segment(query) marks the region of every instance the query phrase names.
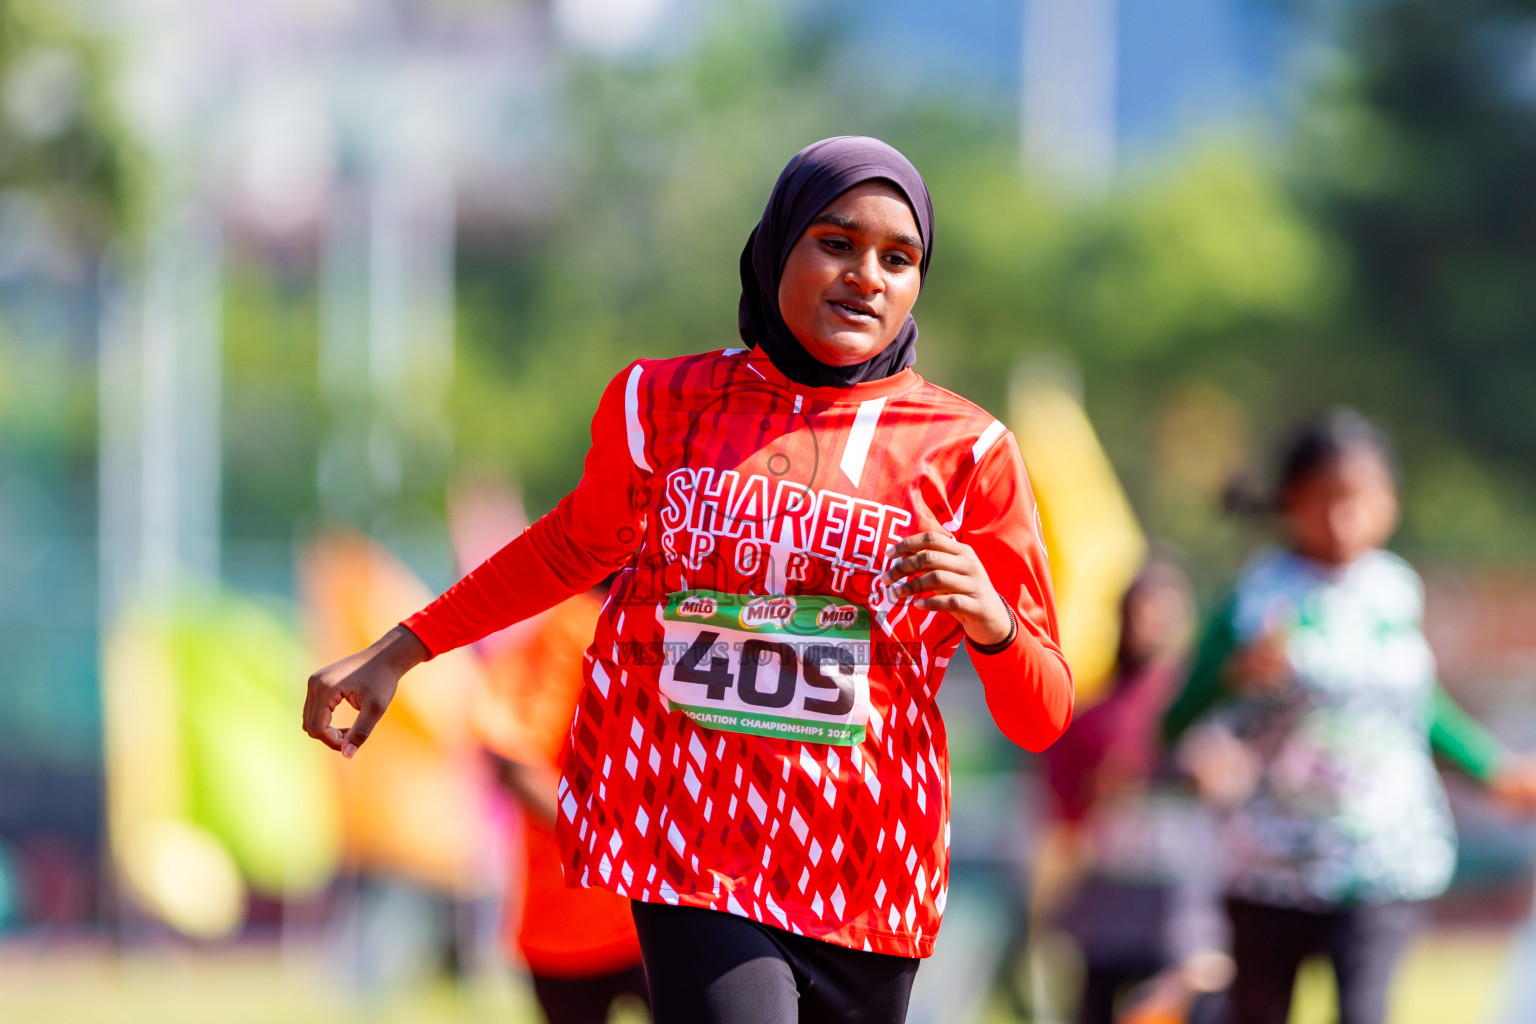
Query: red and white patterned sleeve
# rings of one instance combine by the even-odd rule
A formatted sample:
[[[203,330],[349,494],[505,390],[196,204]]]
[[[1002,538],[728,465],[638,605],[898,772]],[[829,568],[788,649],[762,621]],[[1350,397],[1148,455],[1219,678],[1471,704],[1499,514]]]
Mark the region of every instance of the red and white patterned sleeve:
[[[400,623],[420,638],[433,656],[467,645],[592,587],[626,563],[639,543],[643,522],[636,494],[651,472],[645,453],[645,430],[641,412],[644,366],[638,361],[617,375],[605,390],[592,423],[592,439],[580,483],[559,504],[425,608]]]
[[[1061,651],[1052,587],[1036,504],[1019,449],[1011,432],[1004,432],[983,456],[969,484],[958,539],[974,548],[996,591],[1013,609],[1019,626],[1013,643],[997,654],[983,654],[970,646],[971,659],[983,681],[988,708],[1000,729],[1012,742],[1033,752],[1044,750],[1066,730],[1072,718],[1074,691],[1070,668]]]

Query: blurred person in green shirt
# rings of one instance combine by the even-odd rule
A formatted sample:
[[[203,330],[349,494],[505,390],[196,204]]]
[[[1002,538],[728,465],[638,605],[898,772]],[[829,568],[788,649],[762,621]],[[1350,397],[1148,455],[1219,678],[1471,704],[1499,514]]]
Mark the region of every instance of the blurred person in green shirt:
[[[1383,547],[1400,521],[1394,456],[1388,435],[1358,412],[1341,408],[1301,427],[1282,450],[1273,497],[1252,505],[1276,515],[1283,543],[1258,553],[1240,574],[1205,631],[1184,689],[1163,718],[1165,735],[1207,799],[1223,808],[1220,844],[1236,974],[1231,991],[1232,1024],[1285,1024],[1299,964],[1310,955],[1326,955],[1336,972],[1340,1024],[1381,1024],[1393,971],[1418,922],[1423,902],[1443,893],[1455,867],[1455,834],[1447,800],[1431,756],[1436,752],[1488,787],[1495,798],[1527,812],[1536,807],[1536,766],[1529,757],[1513,755],[1456,705],[1437,681],[1434,657],[1422,632],[1423,587],[1412,567]]]

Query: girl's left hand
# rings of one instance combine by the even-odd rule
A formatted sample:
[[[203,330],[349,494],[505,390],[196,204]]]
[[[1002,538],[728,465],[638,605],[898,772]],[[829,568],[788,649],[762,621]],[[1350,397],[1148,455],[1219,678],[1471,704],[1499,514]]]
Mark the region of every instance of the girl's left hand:
[[[941,531],[930,531],[907,537],[889,549],[888,557],[894,559],[880,579],[893,599],[913,598],[912,604],[917,609],[947,611],[956,618],[968,637],[977,644],[988,645],[1004,642],[1013,627],[1013,621],[1002,598],[994,589],[983,565],[973,549]]]
[[[1516,754],[1508,757],[1499,768],[1488,784],[1491,795],[1501,804],[1510,809],[1525,814],[1536,814],[1536,754]]]

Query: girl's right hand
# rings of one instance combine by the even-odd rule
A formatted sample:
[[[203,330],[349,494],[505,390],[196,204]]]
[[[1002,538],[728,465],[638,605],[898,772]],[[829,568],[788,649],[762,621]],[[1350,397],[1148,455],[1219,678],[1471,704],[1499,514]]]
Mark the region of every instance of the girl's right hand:
[[[1234,652],[1227,663],[1227,679],[1240,691],[1259,694],[1273,694],[1285,689],[1290,682],[1292,674],[1286,651],[1290,631],[1280,628],[1270,628],[1251,643]]]
[[[386,710],[404,673],[431,655],[421,640],[403,626],[396,626],[368,648],[324,667],[310,676],[303,714],[304,732],[350,759],[366,740]],[[357,717],[345,731],[331,725],[333,712],[344,700],[357,710]]]

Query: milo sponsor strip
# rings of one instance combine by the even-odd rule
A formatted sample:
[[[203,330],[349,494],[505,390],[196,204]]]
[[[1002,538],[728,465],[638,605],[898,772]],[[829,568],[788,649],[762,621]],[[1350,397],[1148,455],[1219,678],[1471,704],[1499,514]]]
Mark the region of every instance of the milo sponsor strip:
[[[666,655],[659,674],[660,687],[669,704],[706,728],[808,742],[848,746],[862,742],[869,717],[868,675],[870,620],[867,608],[826,595],[762,596],[724,594],[712,591],[686,591],[670,595],[660,609]]]
[[[784,633],[804,637],[814,637],[834,634],[850,638],[857,634],[868,640],[871,621],[869,611],[862,606],[834,597],[817,595],[773,596],[736,595],[704,590],[678,592],[669,596],[663,615],[665,620],[711,625],[747,631]]]

